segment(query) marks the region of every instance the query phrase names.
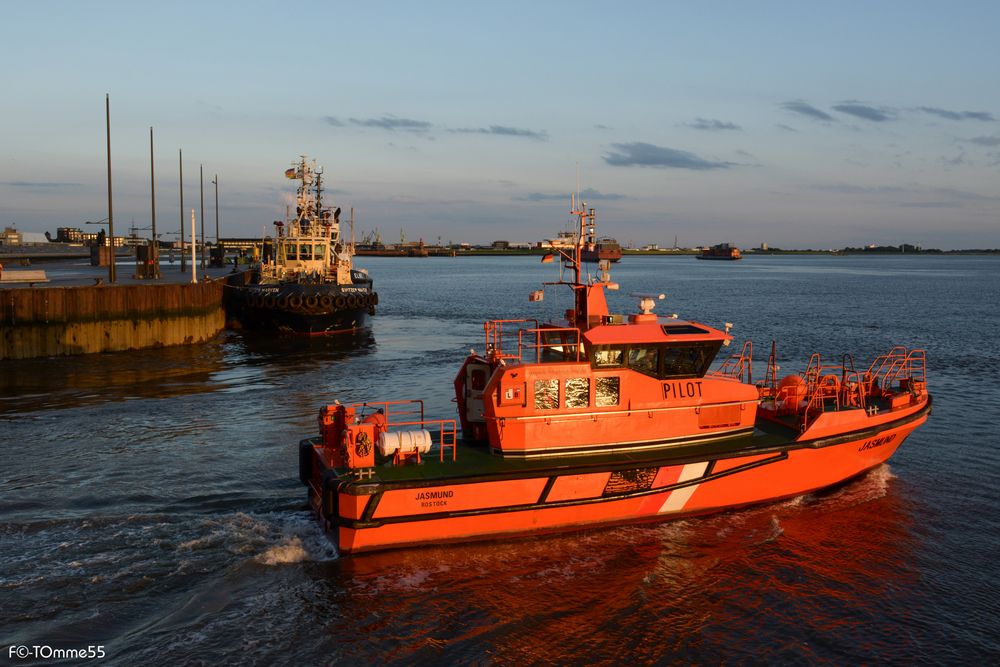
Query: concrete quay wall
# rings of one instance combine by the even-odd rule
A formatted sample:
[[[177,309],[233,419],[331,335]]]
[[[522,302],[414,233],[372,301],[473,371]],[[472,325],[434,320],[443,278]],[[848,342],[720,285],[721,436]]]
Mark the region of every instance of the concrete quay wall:
[[[222,300],[223,281],[211,281],[194,284],[152,284],[0,289],[0,360],[129,350],[204,342],[216,336],[224,328],[225,316]]]

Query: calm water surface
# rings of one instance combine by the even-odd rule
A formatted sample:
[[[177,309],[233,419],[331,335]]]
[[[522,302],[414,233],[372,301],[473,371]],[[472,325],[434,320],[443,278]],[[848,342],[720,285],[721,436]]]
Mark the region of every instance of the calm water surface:
[[[618,664],[623,663],[962,664],[1000,657],[1000,456],[998,450],[1000,258],[988,257],[750,257],[739,263],[698,262],[690,258],[628,258],[613,270],[622,290],[608,297],[613,311],[634,311],[630,292],[665,292],[657,310],[720,326],[732,321],[737,342],[754,340],[760,375],[773,338],[784,373],[802,370],[811,351],[834,358],[851,351],[861,366],[896,344],[927,349],[935,412],[886,465],[843,487],[749,510],[653,525],[340,559],[304,510],[305,491],[297,481],[297,440],[314,433],[319,406],[329,402],[422,397],[435,417],[453,417],[450,381],[469,348],[483,349],[483,319],[550,316],[568,307],[563,294],[551,287],[540,304],[525,297],[556,270],[531,258],[366,259],[382,301],[371,334],[336,340],[274,339],[227,333],[214,344],[125,354],[0,363],[0,661],[12,644],[76,648],[103,644],[109,664],[328,663]]]

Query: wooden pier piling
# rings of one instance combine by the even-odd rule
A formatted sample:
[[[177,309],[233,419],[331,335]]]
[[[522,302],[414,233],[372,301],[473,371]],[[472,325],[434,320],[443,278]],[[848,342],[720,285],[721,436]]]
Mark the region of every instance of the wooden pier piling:
[[[222,299],[223,281],[211,281],[193,284],[157,284],[5,289],[0,290],[0,360],[129,350],[203,342],[215,337],[224,327],[225,317]]]

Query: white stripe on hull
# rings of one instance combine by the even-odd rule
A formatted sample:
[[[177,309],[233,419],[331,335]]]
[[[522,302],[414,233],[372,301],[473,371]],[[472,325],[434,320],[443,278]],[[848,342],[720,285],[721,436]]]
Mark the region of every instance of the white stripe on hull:
[[[670,493],[657,513],[675,512],[683,509],[687,502],[699,485],[693,485],[677,489]],[[704,461],[685,465],[679,477],[678,482],[682,482],[701,477],[704,473],[708,465],[708,461]]]

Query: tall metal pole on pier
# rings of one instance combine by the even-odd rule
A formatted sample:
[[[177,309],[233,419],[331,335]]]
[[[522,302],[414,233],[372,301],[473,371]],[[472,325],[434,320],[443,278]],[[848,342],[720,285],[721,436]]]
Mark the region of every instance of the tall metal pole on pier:
[[[153,128],[151,125],[150,130],[150,162],[151,184],[151,227],[152,243],[151,254],[148,260],[152,262],[153,270],[152,277],[159,279],[160,275],[159,268],[159,246],[156,231],[155,185],[154,151],[153,136]]]
[[[196,249],[195,215],[195,211],[192,207],[191,212],[191,283],[197,283],[197,272]]]
[[[216,173],[212,182],[215,187],[215,229],[216,243],[218,244],[220,240],[219,233],[219,220],[218,197],[218,176]]]
[[[111,156],[110,121],[110,109],[109,94],[106,93],[106,120],[107,154],[108,190],[108,209],[109,213],[108,218],[110,249],[109,272],[109,283],[115,283],[116,279],[115,264],[115,246],[113,222],[112,199],[112,179]]]
[[[180,181],[179,180],[180,190],[180,241],[180,270],[183,274],[186,270],[186,265],[184,247],[185,238],[183,188],[183,170],[182,149],[179,149]]]
[[[205,252],[206,254],[204,219],[204,198],[203,165],[199,165],[200,191],[200,206],[201,228],[201,269],[204,274],[206,268],[206,263]]]

